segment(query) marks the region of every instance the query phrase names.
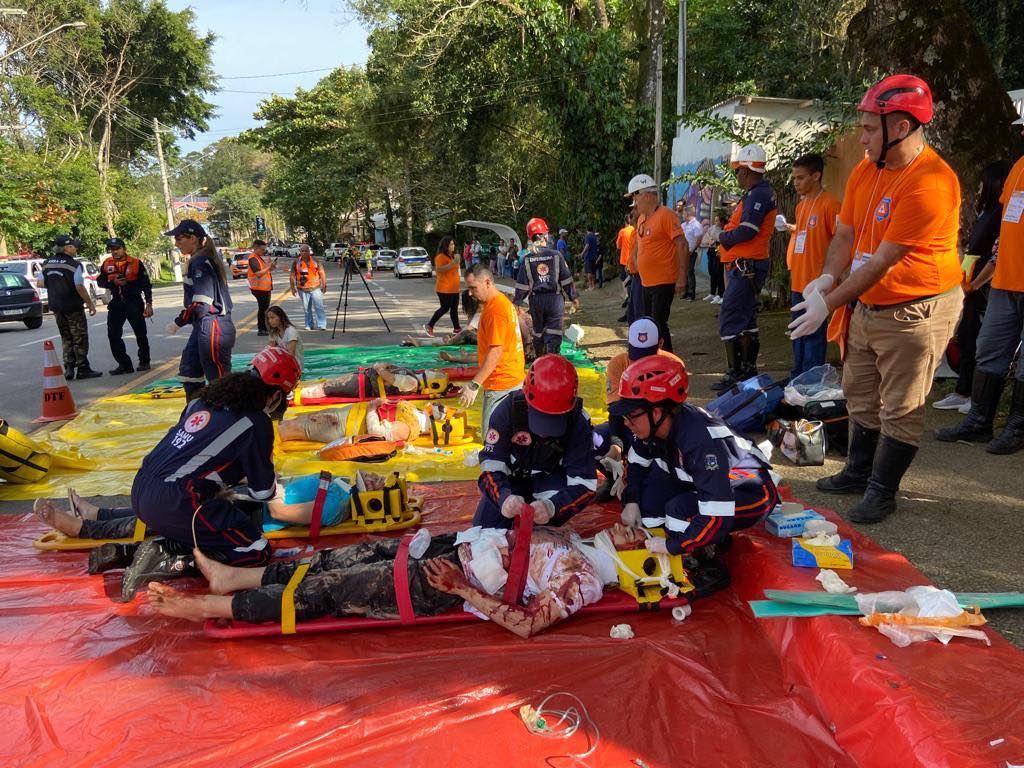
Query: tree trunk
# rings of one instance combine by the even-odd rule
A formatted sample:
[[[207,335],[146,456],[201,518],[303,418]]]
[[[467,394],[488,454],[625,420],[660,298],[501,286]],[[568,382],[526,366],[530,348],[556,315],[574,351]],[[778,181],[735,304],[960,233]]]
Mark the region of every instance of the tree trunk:
[[[642,71],[643,83],[640,95],[641,102],[649,106],[653,107],[655,103],[657,84],[657,62],[658,52],[664,38],[664,0],[649,0],[649,30],[645,61]]]
[[[412,247],[413,243],[413,206],[411,176],[411,162],[409,158],[409,150],[406,149],[403,168],[404,197],[406,209],[405,213],[406,231],[406,246]]]
[[[602,29],[609,30],[610,24],[605,0],[593,0],[594,9],[599,23]]]
[[[850,42],[857,48],[867,64],[878,68],[881,74],[908,72],[923,78],[931,87],[935,104],[935,117],[926,130],[930,142],[960,177],[965,211],[971,210],[980,173],[987,164],[999,159],[1014,160],[1024,147],[1018,130],[1010,124],[1017,117],[1004,85],[999,78],[971,19],[960,0],[869,0],[863,10],[854,17],[848,31]]]
[[[110,146],[112,138],[112,123],[109,109],[106,116],[104,128],[97,154],[97,168],[100,179],[101,195],[105,225],[109,238],[117,237],[114,224],[114,215],[115,205],[111,195],[109,184]]]

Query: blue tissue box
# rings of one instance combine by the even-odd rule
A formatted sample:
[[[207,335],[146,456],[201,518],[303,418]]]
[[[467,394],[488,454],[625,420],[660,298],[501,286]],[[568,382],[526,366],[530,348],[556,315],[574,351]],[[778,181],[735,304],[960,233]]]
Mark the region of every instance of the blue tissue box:
[[[787,514],[780,511],[773,512],[767,516],[765,523],[766,530],[773,535],[786,538],[799,537],[804,533],[806,523],[811,520],[825,520],[823,516],[813,510],[805,509],[800,512]]]
[[[815,546],[807,544],[804,539],[792,539],[792,565],[799,567],[837,569],[853,569],[853,555],[851,541],[842,538],[838,546],[830,547]]]

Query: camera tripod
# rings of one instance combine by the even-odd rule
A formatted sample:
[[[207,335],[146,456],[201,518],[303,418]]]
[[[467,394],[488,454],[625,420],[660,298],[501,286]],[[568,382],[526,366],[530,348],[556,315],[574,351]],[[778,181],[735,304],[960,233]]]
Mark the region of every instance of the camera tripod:
[[[332,332],[331,339],[334,339],[337,331],[339,312],[342,317],[342,333],[346,332],[350,285],[353,270],[358,275],[363,285],[386,329],[390,333],[390,328],[358,264],[352,256],[346,255],[343,260],[344,275],[335,312],[334,324]]]

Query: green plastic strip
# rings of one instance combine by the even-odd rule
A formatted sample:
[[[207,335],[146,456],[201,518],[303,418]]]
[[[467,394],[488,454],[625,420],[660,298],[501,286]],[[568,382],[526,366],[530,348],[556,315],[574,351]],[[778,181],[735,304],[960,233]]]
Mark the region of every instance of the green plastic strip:
[[[837,595],[819,592],[807,592],[780,590],[764,590],[766,601],[749,601],[754,614],[757,618],[780,617],[805,617],[825,615],[860,615],[854,595]],[[962,607],[977,606],[983,610],[1001,608],[1024,607],[1024,593],[1008,592],[1006,593],[955,593],[958,601]]]

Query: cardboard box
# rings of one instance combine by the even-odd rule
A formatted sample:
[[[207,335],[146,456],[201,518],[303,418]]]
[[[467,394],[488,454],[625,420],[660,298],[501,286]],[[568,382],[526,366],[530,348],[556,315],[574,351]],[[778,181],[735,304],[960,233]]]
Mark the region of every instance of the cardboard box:
[[[851,540],[841,539],[838,546],[815,546],[808,544],[805,540],[797,538],[792,540],[792,565],[799,567],[836,569],[854,569]]]
[[[776,510],[769,514],[765,521],[766,530],[773,535],[786,538],[798,537],[803,534],[806,523],[811,520],[824,520],[823,516],[812,510],[801,508],[797,511],[787,510],[786,505],[780,505]]]

